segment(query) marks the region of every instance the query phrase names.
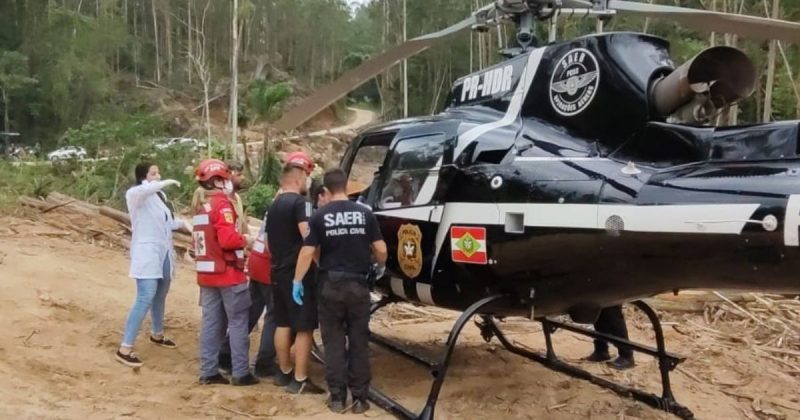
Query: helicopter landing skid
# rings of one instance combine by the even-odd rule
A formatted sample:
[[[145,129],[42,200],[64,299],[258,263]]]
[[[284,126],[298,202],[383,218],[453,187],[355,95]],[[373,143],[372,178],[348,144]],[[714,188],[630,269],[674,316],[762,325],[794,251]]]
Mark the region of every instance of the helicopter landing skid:
[[[476,321],[483,337],[488,343],[494,335],[508,351],[540,363],[549,368],[579,379],[583,379],[613,391],[622,396],[630,397],[653,407],[673,414],[680,418],[687,420],[695,419],[691,410],[676,401],[671,389],[669,374],[684,358],[667,352],[660,321],[652,307],[641,301],[636,301],[632,304],[644,312],[652,323],[656,338],[656,348],[651,347],[573,325],[544,319],[538,321],[542,322],[545,339],[546,351],[544,355],[521,347],[509,341],[501,330],[496,319],[487,315],[481,315],[481,321]],[[625,346],[636,352],[642,353],[655,357],[658,361],[662,384],[662,395],[660,396],[607,380],[563,361],[557,357],[554,350],[551,335],[559,328],[582,335]]]
[[[418,420],[433,420],[435,408],[441,388],[444,382],[455,345],[462,329],[471,318],[487,305],[506,297],[502,295],[494,295],[478,301],[465,310],[457,320],[449,334],[444,353],[438,363],[431,363],[414,355],[387,341],[386,347],[393,351],[399,351],[403,355],[430,367],[431,373],[434,378],[426,403],[421,413],[417,415],[390,397],[371,386],[369,390],[369,400],[390,413],[401,419]],[[324,351],[314,342],[311,354],[324,365]],[[372,313],[389,302],[382,302],[373,303]]]

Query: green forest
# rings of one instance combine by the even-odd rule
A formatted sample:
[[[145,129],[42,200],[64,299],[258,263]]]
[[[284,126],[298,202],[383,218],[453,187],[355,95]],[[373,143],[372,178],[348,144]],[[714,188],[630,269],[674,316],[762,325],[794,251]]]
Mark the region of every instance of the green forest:
[[[233,138],[231,118],[242,128],[266,129],[287,106],[375,54],[408,38],[438,30],[461,20],[489,0],[209,0],[0,0],[0,108],[3,132],[19,134],[3,140],[46,152],[67,144],[83,145],[91,156],[100,156],[104,150],[129,147],[156,137],[189,136],[228,146]],[[721,123],[744,123],[800,118],[800,48],[785,42],[754,41],[730,35],[696,32],[669,21],[617,17],[606,23],[605,31],[643,31],[670,39],[673,57],[678,64],[711,45],[734,45],[744,50],[758,67],[759,81],[756,92]],[[440,110],[452,82],[459,77],[501,60],[498,51],[512,42],[516,30],[511,23],[483,33],[465,32],[408,60],[408,115],[424,115]],[[404,114],[402,65],[398,64],[351,94],[347,101],[376,109],[384,120]],[[658,3],[800,20],[800,0],[657,0]],[[561,18],[554,29],[560,41],[595,31],[595,20],[587,17]],[[537,25],[538,39],[547,41],[550,28],[546,22]],[[177,103],[184,113],[174,112]]]

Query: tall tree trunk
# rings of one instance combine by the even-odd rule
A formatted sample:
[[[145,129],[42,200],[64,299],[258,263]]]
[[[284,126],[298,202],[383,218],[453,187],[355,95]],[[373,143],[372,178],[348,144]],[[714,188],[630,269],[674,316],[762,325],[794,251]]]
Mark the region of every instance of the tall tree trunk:
[[[5,132],[10,132],[9,111],[10,105],[8,95],[6,89],[0,89],[0,92],[2,95],[4,114],[4,120],[3,118],[4,123],[3,130]]]
[[[191,53],[193,50],[193,39],[194,37],[192,23],[192,10],[193,4],[192,0],[187,0],[187,39],[188,51]],[[188,84],[192,86],[192,77],[193,73],[191,59],[187,58],[187,72]]]
[[[152,0],[151,4],[152,6],[153,25],[154,43],[155,47],[156,75],[156,81],[160,83],[161,77],[160,63],[159,48],[158,25],[157,20],[157,0]]]
[[[234,160],[238,158],[237,148],[238,126],[238,59],[239,41],[238,18],[238,0],[233,0],[232,27],[232,46],[231,69],[231,83],[230,102],[229,115],[231,130],[231,154]],[[248,153],[245,149],[244,154]]]
[[[315,50],[316,44],[312,42],[311,50],[310,59],[309,57],[310,65],[310,79],[309,77],[310,82],[310,86],[313,90],[315,88],[315,84],[316,74],[315,70],[316,66],[315,66],[313,61],[315,56]]]
[[[243,154],[244,168],[249,179],[256,179],[252,170],[251,162],[248,150],[248,147],[246,139],[244,137],[239,140],[243,149]],[[236,157],[234,155],[234,160]]]
[[[762,116],[762,122],[770,122],[772,115],[772,97],[775,72],[775,64],[777,44],[777,40],[771,40],[769,45],[767,69],[767,76],[765,88],[764,104]],[[779,0],[773,0],[772,6],[772,18],[777,19],[779,14],[780,8]]]
[[[134,40],[133,53],[134,71],[136,83],[137,87],[139,83],[139,46],[140,42],[138,35],[138,14],[134,8],[133,19]]]
[[[211,155],[211,141],[212,137],[211,130],[210,111],[209,102],[209,97],[210,79],[207,74],[202,80],[203,87],[204,101],[204,113],[206,126],[207,136],[207,142],[209,154],[209,158]]]
[[[172,38],[171,20],[169,4],[168,0],[164,0],[162,4],[162,12],[165,26],[164,35],[165,35],[164,39],[166,43],[167,65],[167,73],[168,77],[171,77],[173,70]]]

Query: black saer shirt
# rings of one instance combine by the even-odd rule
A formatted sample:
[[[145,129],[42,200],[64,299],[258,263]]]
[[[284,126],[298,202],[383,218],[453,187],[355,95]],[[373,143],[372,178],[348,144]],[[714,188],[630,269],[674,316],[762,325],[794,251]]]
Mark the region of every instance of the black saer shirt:
[[[283,193],[276,198],[269,209],[266,226],[266,232],[268,239],[268,244],[272,260],[272,272],[279,278],[276,280],[284,279],[287,275],[292,281],[299,251],[303,244],[303,239],[298,228],[299,223],[308,221],[311,213],[311,206],[304,196],[294,193]]]
[[[368,274],[371,264],[371,243],[383,239],[375,217],[370,210],[361,205],[345,200],[331,202],[317,211],[311,218],[309,223],[310,233],[305,240],[305,246],[320,246],[320,256],[319,269],[326,271],[339,271],[353,273]]]

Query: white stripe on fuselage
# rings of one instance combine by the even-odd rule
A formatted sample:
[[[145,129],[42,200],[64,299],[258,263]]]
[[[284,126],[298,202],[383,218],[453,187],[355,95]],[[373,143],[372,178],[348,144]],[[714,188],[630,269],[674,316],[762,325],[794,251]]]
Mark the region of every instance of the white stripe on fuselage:
[[[519,116],[522,105],[539,66],[546,47],[532,50],[529,56],[517,86],[510,101],[505,114],[500,120],[476,126],[459,136],[455,151],[453,156],[455,160],[466,148],[470,144],[482,135],[492,130],[512,124]]]
[[[760,204],[697,204],[651,205],[645,206],[617,204],[556,204],[534,203],[482,203],[452,202],[442,206],[441,211],[435,211],[437,206],[426,206],[375,212],[376,214],[410,220],[439,223],[436,238],[436,253],[434,267],[451,226],[460,224],[469,225],[497,226],[505,224],[506,214],[521,214],[525,227],[539,227],[585,229],[605,229],[606,220],[612,216],[618,216],[622,221],[621,231],[636,232],[726,234],[740,234],[752,215],[758,208]],[[713,223],[697,222],[714,219]]]

